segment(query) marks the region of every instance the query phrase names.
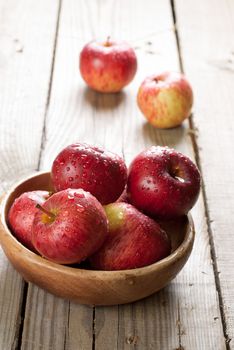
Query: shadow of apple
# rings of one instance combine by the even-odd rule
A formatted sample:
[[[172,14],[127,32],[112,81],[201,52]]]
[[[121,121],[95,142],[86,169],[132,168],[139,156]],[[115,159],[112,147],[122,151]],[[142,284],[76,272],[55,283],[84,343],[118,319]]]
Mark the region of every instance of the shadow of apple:
[[[159,129],[154,127],[150,124],[147,122],[145,122],[142,127],[143,135],[146,142],[146,144],[151,144],[155,145],[156,144],[162,146],[166,145],[169,147],[173,148],[177,148],[178,145],[183,142],[185,137],[188,133],[187,127],[183,125],[183,124],[177,127],[169,129]]]
[[[117,93],[100,93],[93,90],[87,87],[85,87],[84,92],[84,97],[85,101],[97,110],[102,111],[109,111],[114,109],[121,105],[126,99],[126,94],[123,90]]]

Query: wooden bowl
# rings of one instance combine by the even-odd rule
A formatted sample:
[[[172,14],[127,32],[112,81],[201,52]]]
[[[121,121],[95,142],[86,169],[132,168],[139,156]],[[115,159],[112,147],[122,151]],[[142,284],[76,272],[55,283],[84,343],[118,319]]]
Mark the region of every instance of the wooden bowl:
[[[26,281],[33,283],[55,295],[83,304],[102,305],[107,305],[122,304],[132,302],[148,296],[158,291],[168,284],[178,273],[186,262],[191,252],[193,245],[195,232],[191,215],[183,217],[179,220],[163,224],[171,238],[172,244],[172,253],[167,257],[151,265],[141,268],[129,270],[115,271],[97,271],[65,266],[51,262],[32,252],[26,248],[14,237],[7,224],[7,217],[9,209],[15,199],[22,193],[26,191],[39,190],[51,190],[50,176],[49,173],[36,173],[17,184],[6,194],[2,201],[1,206],[0,242],[5,253],[8,258],[17,271],[21,274]]]

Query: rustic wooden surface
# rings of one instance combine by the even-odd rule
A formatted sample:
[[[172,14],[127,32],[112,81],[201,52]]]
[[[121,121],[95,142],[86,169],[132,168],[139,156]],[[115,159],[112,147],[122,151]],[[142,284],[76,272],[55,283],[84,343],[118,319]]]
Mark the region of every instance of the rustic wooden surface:
[[[49,169],[54,157],[63,146],[78,140],[93,143],[106,147],[124,156],[128,164],[139,151],[153,144],[162,144],[174,147],[195,159],[200,167],[203,175],[203,190],[193,213],[197,233],[194,250],[185,268],[167,288],[145,300],[123,306],[93,308],[74,304],[51,295],[31,284],[27,285],[9,264],[0,249],[0,349],[65,350],[120,350],[124,349],[149,350],[212,350],[234,349],[233,335],[234,305],[233,249],[234,239],[232,234],[234,199],[234,176],[232,134],[234,126],[233,116],[234,62],[233,26],[234,6],[232,1],[132,0],[107,1],[79,0],[57,0],[32,2],[28,0],[0,0],[0,155],[1,159],[0,176],[0,190],[4,193],[16,179],[34,170]],[[136,107],[136,91],[141,81],[148,73],[165,70],[184,70],[191,81],[195,91],[195,103],[193,117],[181,127],[171,130],[158,131],[148,125]],[[134,82],[121,93],[114,95],[100,95],[86,88],[78,73],[78,54],[84,44],[94,37],[105,37],[109,35],[127,40],[135,47],[138,58],[139,68]]]
[[[184,69],[193,84],[197,102],[194,112],[194,124],[197,128],[199,156],[204,178],[206,201],[206,214],[208,222],[212,255],[214,262],[214,267],[216,282],[222,312],[226,340],[230,348],[234,350],[234,276],[233,271],[234,251],[233,247],[234,237],[232,231],[234,224],[234,164],[232,160],[234,147],[233,139],[234,121],[233,117],[234,111],[234,101],[232,93],[234,86],[234,43],[232,34],[234,29],[234,1],[201,1],[199,6],[192,1],[185,1],[179,0],[176,4],[179,31]]]

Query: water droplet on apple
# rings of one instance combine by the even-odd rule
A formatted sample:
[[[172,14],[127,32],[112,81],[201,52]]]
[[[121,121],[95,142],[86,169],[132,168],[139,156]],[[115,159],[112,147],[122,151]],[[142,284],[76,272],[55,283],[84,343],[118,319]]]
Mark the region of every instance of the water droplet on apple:
[[[84,212],[85,210],[85,208],[80,204],[76,204],[77,210],[79,212]]]
[[[85,154],[81,154],[80,158],[82,159],[86,159],[87,157],[87,155]]]
[[[74,178],[73,177],[69,177],[69,180],[70,182],[74,180]]]
[[[80,198],[85,198],[85,195],[83,193],[75,192],[74,195],[75,197]]]
[[[65,170],[70,171],[70,167],[69,166],[65,168],[67,169]]]

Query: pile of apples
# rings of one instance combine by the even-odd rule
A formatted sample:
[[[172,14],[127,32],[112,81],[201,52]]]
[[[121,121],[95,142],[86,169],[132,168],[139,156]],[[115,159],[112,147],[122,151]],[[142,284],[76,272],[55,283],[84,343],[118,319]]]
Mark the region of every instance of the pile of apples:
[[[23,193],[13,202],[8,215],[8,223],[15,236],[20,242],[33,251],[54,262],[62,264],[78,264],[87,260],[91,269],[106,270],[118,270],[138,268],[151,264],[169,255],[171,251],[170,239],[167,234],[160,226],[157,220],[163,220],[174,219],[187,214],[196,202],[200,187],[200,174],[195,164],[185,155],[167,147],[153,146],[137,155],[128,170],[123,159],[118,155],[103,149],[83,143],[76,143],[66,147],[58,154],[53,163],[51,171],[51,178],[54,190],[52,194],[43,190]]]
[[[196,166],[187,156],[167,147],[154,146],[139,154],[132,162],[128,170],[123,159],[118,155],[103,149],[82,143],[75,143],[62,150],[55,159],[51,171],[51,178],[54,190],[52,194],[43,190],[24,193],[15,200],[9,211],[8,222],[17,239],[31,250],[54,262],[62,264],[77,264],[88,260],[90,268],[102,270],[118,270],[138,268],[151,264],[169,255],[171,251],[171,244],[168,236],[156,220],[171,220],[187,214],[196,202],[200,188],[200,174]],[[193,101],[193,94],[190,84],[184,76],[178,73],[165,72],[147,77],[140,86],[137,96],[138,106],[149,122],[157,128],[170,128],[180,125],[190,114]],[[104,42],[92,41],[83,48],[80,55],[80,72],[87,85],[98,92],[107,93],[116,93],[132,81],[137,71],[137,59],[134,51],[126,42],[117,42],[108,38]]]

